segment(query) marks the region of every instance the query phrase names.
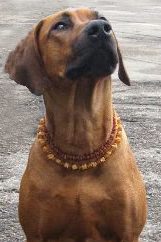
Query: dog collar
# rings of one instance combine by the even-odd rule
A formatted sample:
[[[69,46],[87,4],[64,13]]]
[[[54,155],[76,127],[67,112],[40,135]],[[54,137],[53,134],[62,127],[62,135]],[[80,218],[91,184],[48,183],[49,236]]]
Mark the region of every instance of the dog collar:
[[[122,127],[120,119],[116,114],[114,111],[113,122],[113,128],[110,136],[106,143],[92,153],[81,155],[76,155],[63,153],[59,148],[54,145],[47,131],[47,129],[45,125],[45,118],[41,118],[38,128],[37,135],[38,141],[42,148],[42,149],[46,156],[48,160],[52,160],[53,161],[57,164],[67,169],[76,170],[82,171],[85,170],[96,167],[107,161],[110,156],[114,153],[118,146],[121,141],[122,131]]]

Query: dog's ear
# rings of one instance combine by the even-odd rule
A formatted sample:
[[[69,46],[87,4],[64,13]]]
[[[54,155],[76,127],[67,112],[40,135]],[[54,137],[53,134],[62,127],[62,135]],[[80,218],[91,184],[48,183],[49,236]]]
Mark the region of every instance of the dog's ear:
[[[5,65],[5,71],[10,74],[9,75],[10,79],[14,80],[19,84],[26,86],[31,92],[37,95],[42,95],[43,91],[47,86],[49,81],[46,74],[41,56],[39,49],[39,41],[38,41],[41,28],[43,24],[43,19],[27,36],[27,37],[20,42],[14,51],[12,51],[9,55]]]
[[[119,47],[117,43],[117,49],[119,61],[119,65],[118,74],[119,79],[125,84],[129,86],[131,85],[130,82],[130,80],[124,65],[121,52]]]
[[[119,79],[125,84],[129,86],[131,85],[130,82],[130,80],[124,65],[122,55],[119,47],[118,42],[114,33],[113,31],[113,35],[115,39],[117,46],[117,50],[119,62],[118,75]]]

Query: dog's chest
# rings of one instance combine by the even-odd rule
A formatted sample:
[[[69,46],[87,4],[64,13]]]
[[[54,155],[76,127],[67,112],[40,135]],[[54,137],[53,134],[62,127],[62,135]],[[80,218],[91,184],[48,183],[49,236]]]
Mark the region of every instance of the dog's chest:
[[[112,224],[111,221],[113,214],[110,212],[113,211],[112,207],[114,203],[110,194],[106,191],[107,186],[104,186],[100,181],[96,179],[88,178],[73,177],[71,178],[63,179],[58,183],[53,184],[53,189],[50,185],[44,189],[40,189],[37,193],[37,204],[39,205],[41,217],[39,223],[44,237],[49,237],[60,236],[71,237],[77,240],[77,237],[82,237],[82,240],[89,237],[97,238],[97,241],[103,241],[99,238],[110,236],[103,231],[109,231]]]
[[[97,219],[98,212],[96,208],[101,207],[111,199],[108,195],[103,185],[100,184],[99,181],[94,181],[90,179],[69,179],[62,179],[59,183],[53,184],[53,187],[49,186],[44,189],[40,189],[37,194],[40,206],[45,207],[47,211],[51,211],[50,213],[54,218],[56,213],[59,218],[66,222],[66,218],[75,224],[76,224],[76,221],[87,221],[91,222],[91,220]]]

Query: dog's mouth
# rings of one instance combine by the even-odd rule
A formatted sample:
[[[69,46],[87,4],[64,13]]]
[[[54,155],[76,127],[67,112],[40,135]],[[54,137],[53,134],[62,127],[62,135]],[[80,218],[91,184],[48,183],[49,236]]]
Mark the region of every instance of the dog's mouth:
[[[66,75],[68,79],[74,79],[84,78],[97,79],[102,78],[112,74],[115,71],[118,61],[117,49],[115,45],[112,41],[108,41],[108,42],[103,39],[104,40],[100,40],[95,43],[89,43],[89,41],[84,41],[79,42],[74,46],[73,47],[73,55],[69,62],[68,67],[67,65]]]

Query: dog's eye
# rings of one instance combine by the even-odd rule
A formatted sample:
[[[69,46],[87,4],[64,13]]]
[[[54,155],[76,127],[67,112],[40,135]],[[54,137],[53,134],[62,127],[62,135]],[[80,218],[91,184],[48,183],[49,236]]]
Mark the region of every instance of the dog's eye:
[[[67,23],[63,22],[59,22],[55,24],[53,28],[53,30],[55,30],[60,31],[65,30],[69,27]]]

